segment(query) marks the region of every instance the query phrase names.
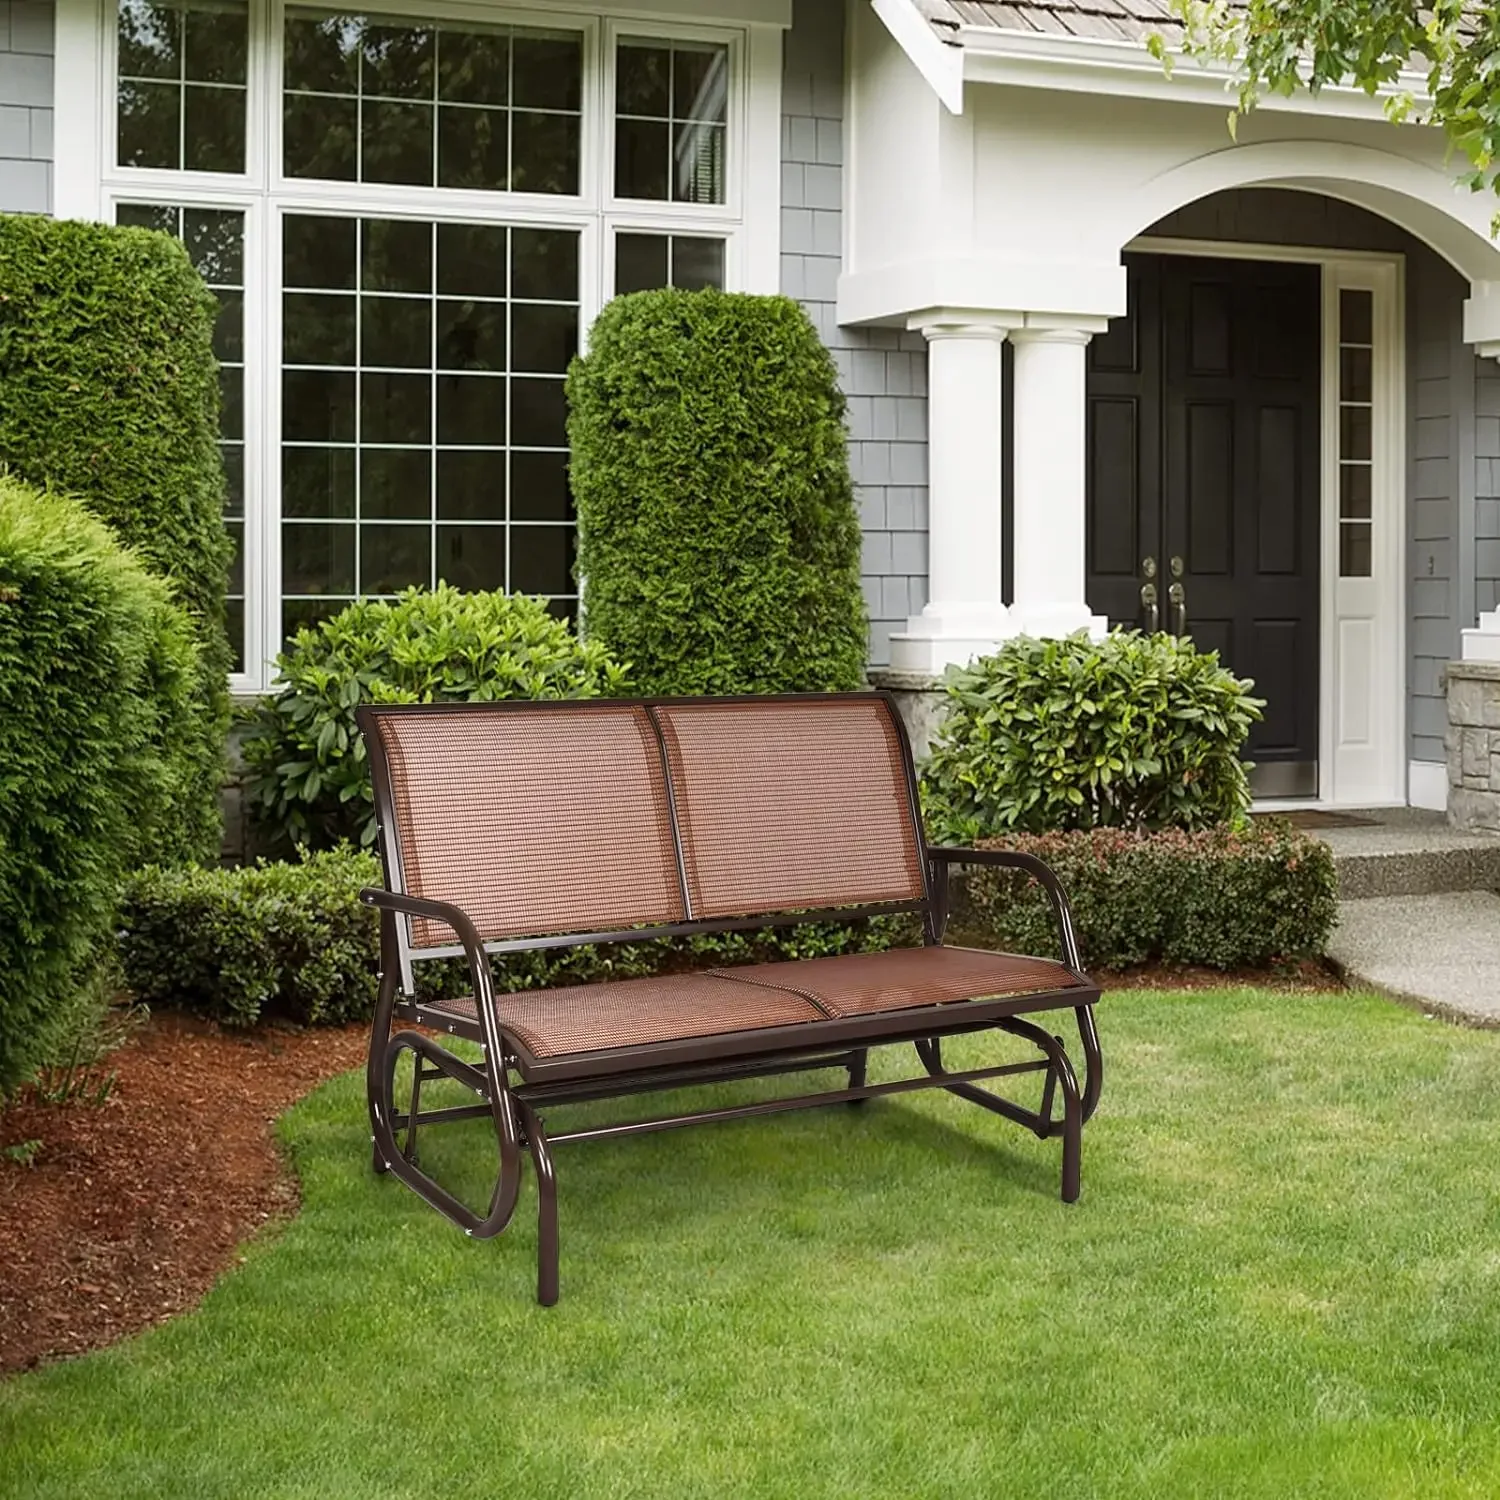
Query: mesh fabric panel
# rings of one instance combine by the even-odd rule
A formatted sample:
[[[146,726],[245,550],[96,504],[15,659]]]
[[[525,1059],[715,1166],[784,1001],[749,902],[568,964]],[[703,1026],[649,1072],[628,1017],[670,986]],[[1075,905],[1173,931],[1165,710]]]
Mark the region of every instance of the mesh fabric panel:
[[[506,994],[495,998],[499,1022],[522,1041],[535,1057],[543,1058],[790,1025],[823,1019],[817,1009],[802,997],[782,990],[743,985],[705,974],[683,974]]]
[[[909,804],[906,774],[897,730],[884,700],[827,698],[777,702],[672,704],[656,710],[666,741],[694,916],[707,919],[790,910],[922,899],[922,860]]]
[[[829,1017],[839,1018],[960,1001],[1021,996],[1078,987],[1081,982],[1061,962],[951,947],[923,947],[708,971],[727,979],[803,995]]]
[[[389,768],[404,889],[409,894],[463,907],[486,940],[681,921],[684,913],[660,751],[650,720],[639,705],[589,705],[515,709],[435,708],[419,713],[375,714],[377,729]],[[454,942],[450,928],[426,918],[412,918],[412,938],[417,948]]]

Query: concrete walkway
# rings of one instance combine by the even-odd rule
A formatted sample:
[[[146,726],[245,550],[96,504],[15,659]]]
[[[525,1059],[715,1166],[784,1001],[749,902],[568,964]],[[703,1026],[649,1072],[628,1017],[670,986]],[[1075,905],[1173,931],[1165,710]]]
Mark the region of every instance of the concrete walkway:
[[[1477,1026],[1500,1027],[1500,894],[1471,890],[1419,895],[1385,896],[1341,901],[1337,926],[1328,955],[1343,969],[1350,984],[1377,990],[1436,1014]]]
[[[1352,984],[1384,993],[1429,1012],[1472,1025],[1500,1027],[1500,835],[1454,831],[1441,814],[1414,809],[1380,809],[1359,814],[1361,823],[1310,830],[1333,849],[1338,876],[1340,917],[1328,953]]]

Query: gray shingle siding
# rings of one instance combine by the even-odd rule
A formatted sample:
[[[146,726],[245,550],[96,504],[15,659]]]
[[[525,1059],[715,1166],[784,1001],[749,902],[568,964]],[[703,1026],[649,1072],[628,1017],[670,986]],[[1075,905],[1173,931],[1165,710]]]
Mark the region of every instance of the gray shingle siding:
[[[52,196],[52,164],[54,12],[51,0],[0,0],[0,212],[50,212]]]
[[[1458,512],[1464,489],[1458,467],[1464,439],[1460,428],[1467,420],[1462,368],[1472,358],[1461,342],[1461,305],[1465,289],[1455,272],[1424,246],[1407,248],[1408,476],[1407,537],[1409,755],[1415,761],[1442,762],[1447,713],[1440,671],[1457,650],[1459,596],[1456,562],[1460,530]]]
[[[1500,608],[1500,363],[1493,358],[1476,358],[1475,393],[1475,469],[1476,487],[1475,540],[1475,610],[1484,611]]]
[[[844,8],[841,0],[798,0],[784,46],[782,144],[782,290],[804,305],[834,357],[849,405],[850,456],[864,534],[863,583],[871,620],[871,662],[881,666],[889,661],[889,636],[925,605],[927,596],[926,352],[923,337],[900,330],[839,328],[835,320],[835,301],[842,246]]]

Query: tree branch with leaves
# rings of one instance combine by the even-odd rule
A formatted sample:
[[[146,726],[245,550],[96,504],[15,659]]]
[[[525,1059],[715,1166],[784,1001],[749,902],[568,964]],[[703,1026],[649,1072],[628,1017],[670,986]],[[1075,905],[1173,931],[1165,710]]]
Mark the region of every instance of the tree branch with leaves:
[[[1180,51],[1199,60],[1228,66],[1238,83],[1238,101],[1229,118],[1232,135],[1240,118],[1268,95],[1288,97],[1304,90],[1313,94],[1328,86],[1355,87],[1372,96],[1384,95],[1388,118],[1441,127],[1463,165],[1459,177],[1474,190],[1500,191],[1500,5],[1467,3],[1459,0],[1275,0],[1169,0],[1184,27]],[[1149,43],[1152,53],[1171,68],[1171,44],[1158,33]]]

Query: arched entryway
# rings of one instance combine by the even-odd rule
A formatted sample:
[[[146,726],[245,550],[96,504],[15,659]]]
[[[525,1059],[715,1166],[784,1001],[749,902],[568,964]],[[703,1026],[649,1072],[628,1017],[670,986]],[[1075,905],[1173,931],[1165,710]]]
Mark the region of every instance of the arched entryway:
[[[1452,545],[1409,557],[1408,522],[1416,505],[1417,533],[1451,532],[1458,476],[1434,473],[1453,446],[1432,415],[1452,416],[1452,395],[1428,374],[1419,393],[1408,350],[1440,336],[1447,360],[1459,338],[1463,281],[1409,233],[1343,201],[1304,191],[1240,188],[1202,198],[1149,227],[1126,251],[1128,313],[1091,342],[1088,355],[1087,601],[1113,623],[1155,626],[1190,635],[1256,684],[1268,707],[1251,743],[1255,789],[1262,798],[1315,798],[1347,804],[1406,800],[1409,765],[1408,711],[1436,713],[1435,663],[1420,655],[1435,618],[1458,620]],[[1409,286],[1422,318],[1406,317]]]

